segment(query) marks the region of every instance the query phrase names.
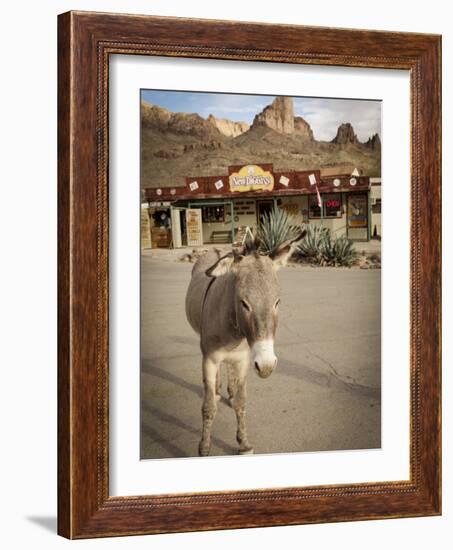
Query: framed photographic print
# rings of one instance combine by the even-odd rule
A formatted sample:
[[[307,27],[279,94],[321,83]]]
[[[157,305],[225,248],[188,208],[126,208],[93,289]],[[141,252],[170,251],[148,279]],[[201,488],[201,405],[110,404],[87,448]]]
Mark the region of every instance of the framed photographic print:
[[[58,531],[67,538],[78,538],[433,515],[441,514],[440,487],[440,276],[441,136],[440,37],[432,35],[76,12],[59,15],[59,464]]]

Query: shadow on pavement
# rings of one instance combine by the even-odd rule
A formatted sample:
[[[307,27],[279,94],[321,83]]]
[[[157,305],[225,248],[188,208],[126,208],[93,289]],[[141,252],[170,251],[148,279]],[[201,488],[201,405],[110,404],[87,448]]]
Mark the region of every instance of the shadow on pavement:
[[[166,412],[162,411],[146,402],[142,400],[142,409],[151,415],[164,422],[171,424],[176,427],[200,437],[201,433],[201,406],[200,409],[200,425],[195,428],[186,424],[178,418]],[[148,433],[151,432],[151,436],[154,442],[161,444],[165,449],[169,446],[177,450],[177,455],[171,448],[172,456],[186,457],[189,456],[198,456],[196,454],[184,452],[178,449],[176,445],[156,432],[142,419],[142,429]],[[220,448],[228,454],[237,454],[237,449],[216,436],[212,436],[212,444]]]
[[[143,360],[142,363],[142,371],[150,375],[158,377],[169,382],[177,385],[194,393],[202,399],[203,394],[203,390],[201,385],[192,384],[172,373],[163,369],[152,364],[150,360]],[[201,367],[200,370],[201,373]]]

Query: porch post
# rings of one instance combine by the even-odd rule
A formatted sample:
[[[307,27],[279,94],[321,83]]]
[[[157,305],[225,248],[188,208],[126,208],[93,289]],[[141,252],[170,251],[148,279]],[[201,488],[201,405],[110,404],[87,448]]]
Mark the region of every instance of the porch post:
[[[233,200],[230,200],[230,209],[231,225],[232,243],[233,244],[235,240],[235,235],[234,216],[234,207]]]
[[[324,217],[323,213],[324,209],[324,200],[322,196],[321,199],[321,205],[320,209],[321,223],[321,227],[323,227]]]

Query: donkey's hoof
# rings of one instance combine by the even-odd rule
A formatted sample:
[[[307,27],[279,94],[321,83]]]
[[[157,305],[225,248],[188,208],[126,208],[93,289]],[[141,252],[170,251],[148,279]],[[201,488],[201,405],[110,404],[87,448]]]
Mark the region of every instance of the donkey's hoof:
[[[221,399],[221,394],[219,393],[217,393],[215,397],[215,398],[218,403]]]
[[[242,455],[249,455],[254,454],[254,449],[251,447],[246,447],[244,448],[240,448],[239,450],[239,454]]]

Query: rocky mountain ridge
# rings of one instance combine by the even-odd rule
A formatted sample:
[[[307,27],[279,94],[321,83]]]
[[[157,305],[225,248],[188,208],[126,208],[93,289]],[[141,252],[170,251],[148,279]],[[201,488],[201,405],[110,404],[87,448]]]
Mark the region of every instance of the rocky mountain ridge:
[[[365,145],[373,150],[379,150],[380,152],[381,146],[381,142],[380,137],[378,133],[375,133],[374,135],[369,138],[365,144]]]
[[[141,119],[142,127],[149,127],[164,133],[169,132],[182,135],[190,134],[197,137],[206,138],[212,138],[219,137],[221,133],[215,125],[210,121],[195,113],[174,113],[162,107],[148,103],[142,101],[141,106]]]
[[[380,139],[378,133],[370,137],[366,143],[359,142],[351,123],[340,124],[334,139],[330,142],[317,141],[312,129],[304,117],[294,116],[293,98],[289,97],[278,97],[255,116],[252,124],[222,119],[211,115],[206,119],[195,113],[174,113],[161,107],[142,102],[141,107],[141,182],[143,187],[183,185],[187,176],[217,175],[227,173],[228,165],[255,163],[273,163],[276,170],[306,170],[351,163],[368,176],[380,176]]]
[[[228,137],[236,137],[245,132],[251,128],[249,124],[243,121],[236,122],[228,119],[218,118],[211,114],[207,117],[207,121],[208,121],[224,135]]]

